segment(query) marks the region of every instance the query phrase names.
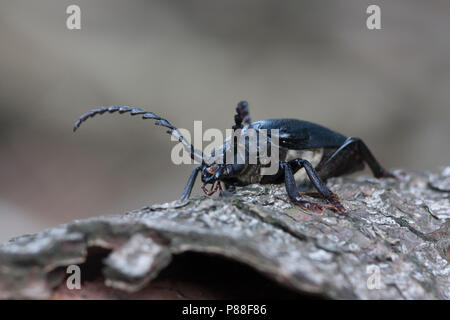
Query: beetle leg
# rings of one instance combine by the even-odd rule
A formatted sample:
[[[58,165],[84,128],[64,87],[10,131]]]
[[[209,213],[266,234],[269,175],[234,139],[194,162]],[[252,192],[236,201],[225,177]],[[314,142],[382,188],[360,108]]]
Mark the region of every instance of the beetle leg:
[[[209,196],[211,191],[206,188],[206,184],[203,184],[201,188],[205,195]]]
[[[202,167],[201,166],[197,166],[192,172],[189,178],[182,194],[180,198],[181,201],[186,200],[188,199],[190,195],[195,182],[198,174],[200,171]]]
[[[306,192],[299,192],[300,195],[303,195],[315,198],[323,198],[322,194],[318,192],[304,191]],[[333,193],[332,194],[332,198],[336,199],[337,201],[339,198],[339,196],[337,194]]]
[[[216,181],[212,186],[209,195],[210,196],[214,195],[218,190],[220,183],[218,185],[218,181]]]
[[[205,194],[205,195],[210,196],[214,195],[219,189],[220,191],[220,197],[222,194],[222,190],[223,192],[221,185],[220,186],[220,181],[215,181],[211,186],[210,190],[209,191],[206,187],[206,184],[203,184],[201,188]]]
[[[295,159],[288,162],[290,163],[282,162],[281,164],[285,172],[285,179],[286,189],[291,200],[296,203],[305,208],[314,211],[323,212],[323,207],[327,207],[341,214],[345,214],[346,210],[343,206],[337,199],[337,195],[334,194],[319,177],[317,173],[309,162],[303,159]],[[292,167],[296,168],[305,168],[307,174],[310,180],[319,193],[329,204],[324,206],[306,201],[302,197],[298,191],[292,169]]]
[[[290,199],[295,203],[307,210],[311,210],[311,211],[320,213],[324,210],[323,206],[304,200],[301,196],[298,191],[293,173],[291,168],[289,164],[285,162],[281,162],[280,165],[284,169],[285,177],[285,184],[286,190]]]
[[[221,183],[222,182],[218,181],[219,196],[221,199],[223,195],[223,190],[221,184]]]
[[[218,189],[216,180],[211,186],[210,190],[208,194],[208,196],[212,196],[217,190]]]
[[[361,165],[361,160],[365,161],[369,166],[373,174],[377,178],[386,178],[390,177],[395,178],[397,177],[381,166],[364,142],[359,138],[350,137],[328,158],[326,162],[320,165],[317,169],[321,177],[326,178],[339,175],[345,173],[351,173],[352,169],[351,166],[358,166],[358,160]]]

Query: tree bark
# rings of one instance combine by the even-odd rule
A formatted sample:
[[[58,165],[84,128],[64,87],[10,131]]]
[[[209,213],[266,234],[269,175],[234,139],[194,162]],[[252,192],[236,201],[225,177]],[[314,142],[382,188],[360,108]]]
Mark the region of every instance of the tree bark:
[[[196,197],[184,202],[176,201],[129,212],[122,215],[96,217],[78,221],[36,234],[17,237],[0,246],[0,298],[62,299],[67,298],[208,298],[269,297],[276,292],[279,297],[308,297],[338,299],[450,299],[450,166],[436,174],[395,171],[399,179],[376,179],[371,177],[339,178],[329,180],[328,185],[340,198],[348,213],[342,217],[328,210],[321,214],[305,211],[289,202],[283,186],[266,186],[252,185],[226,194],[221,198]],[[81,267],[81,289],[69,289],[67,267],[74,264]],[[204,270],[192,278],[186,278],[186,270]],[[322,200],[310,198],[318,203]]]

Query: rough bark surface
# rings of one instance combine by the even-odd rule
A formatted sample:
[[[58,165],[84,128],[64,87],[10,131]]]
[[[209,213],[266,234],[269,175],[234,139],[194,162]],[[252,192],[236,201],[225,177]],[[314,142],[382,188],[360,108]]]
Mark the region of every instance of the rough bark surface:
[[[450,166],[435,174],[394,171],[399,179],[379,179],[363,176],[355,178],[338,178],[329,180],[328,185],[341,199],[348,212],[344,217],[327,210],[321,215],[302,210],[288,201],[283,186],[249,186],[224,195],[222,199],[217,198],[197,197],[185,202],[178,201],[149,207],[119,215],[99,217],[78,221],[36,234],[17,237],[0,246],[0,298],[195,298],[222,297],[218,295],[199,295],[194,283],[177,288],[163,285],[169,280],[159,280],[160,276],[176,257],[185,252],[198,252],[191,259],[204,255],[238,261],[295,293],[335,299],[450,299]],[[66,285],[66,265],[81,264],[84,290],[67,290]],[[163,288],[178,291],[173,295],[154,291]],[[150,290],[155,282],[161,285]],[[94,264],[92,257],[100,257]],[[246,278],[238,280],[245,284]],[[225,274],[217,274],[218,279]]]

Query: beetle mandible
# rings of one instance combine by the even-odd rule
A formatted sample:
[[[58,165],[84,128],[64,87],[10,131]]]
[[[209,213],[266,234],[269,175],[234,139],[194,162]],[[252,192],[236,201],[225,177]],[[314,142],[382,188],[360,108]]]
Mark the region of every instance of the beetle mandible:
[[[315,212],[323,212],[324,208],[329,208],[340,214],[345,214],[346,210],[337,197],[326,185],[326,179],[352,173],[364,169],[366,162],[375,177],[395,177],[392,173],[382,167],[362,140],[358,138],[348,137],[317,124],[306,121],[294,119],[275,119],[250,122],[248,103],[242,100],[237,106],[232,129],[236,131],[252,128],[257,131],[263,129],[269,131],[277,128],[279,135],[279,160],[277,173],[272,175],[261,175],[261,163],[207,163],[202,151],[196,150],[191,143],[187,141],[173,125],[156,114],[142,109],[125,106],[113,106],[96,108],[81,116],[74,126],[74,132],[78,129],[82,122],[98,114],[119,112],[120,114],[130,112],[131,115],[142,115],[142,119],[152,119],[156,120],[155,124],[168,128],[167,133],[174,135],[188,151],[191,158],[202,163],[192,171],[181,197],[181,201],[189,198],[197,176],[201,171],[202,189],[209,197],[218,190],[222,193],[222,182],[228,188],[248,185],[252,183],[267,184],[280,184],[284,182],[288,196],[292,202],[307,210]],[[308,201],[303,195],[323,198],[328,202],[324,205]],[[305,178],[300,171],[304,167],[309,183]],[[306,192],[312,186],[319,192]],[[206,189],[207,184],[211,184],[211,190]]]

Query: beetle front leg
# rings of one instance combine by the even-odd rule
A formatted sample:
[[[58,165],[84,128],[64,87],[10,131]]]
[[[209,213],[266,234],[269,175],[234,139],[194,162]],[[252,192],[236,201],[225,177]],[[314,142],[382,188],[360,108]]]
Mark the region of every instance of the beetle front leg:
[[[317,173],[309,162],[303,159],[295,159],[288,162],[290,163],[281,162],[281,166],[284,170],[285,174],[285,183],[287,192],[290,199],[294,202],[307,209],[317,212],[323,212],[323,207],[327,207],[341,214],[345,214],[346,210],[338,200],[338,198],[325,184],[319,177]],[[306,201],[301,195],[298,190],[293,173],[293,168],[297,169],[304,168],[311,182],[318,191],[319,193],[329,204],[324,206]]]
[[[183,192],[180,198],[181,201],[186,200],[188,199],[190,195],[196,179],[198,174],[202,167],[203,166],[197,166],[192,172],[190,176]]]

